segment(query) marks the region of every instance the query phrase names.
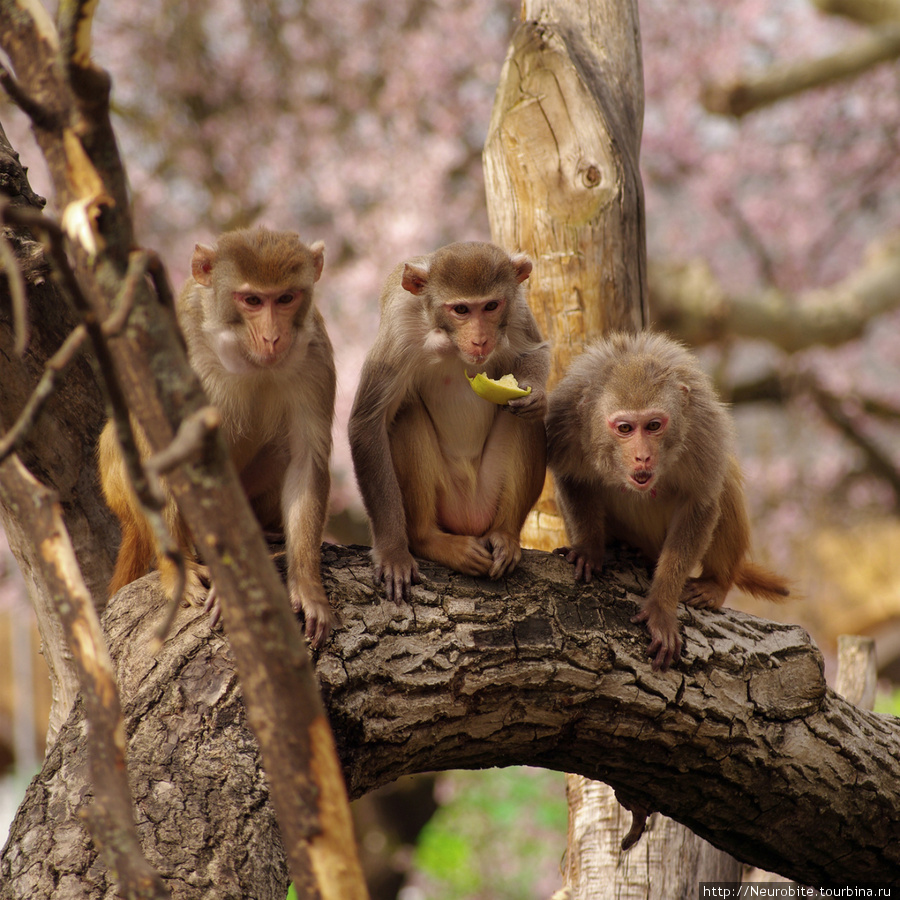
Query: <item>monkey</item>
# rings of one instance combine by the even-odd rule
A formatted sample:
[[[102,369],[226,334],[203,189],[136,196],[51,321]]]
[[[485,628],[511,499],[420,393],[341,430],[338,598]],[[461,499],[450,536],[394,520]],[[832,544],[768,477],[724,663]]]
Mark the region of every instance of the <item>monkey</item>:
[[[415,555],[469,575],[497,578],[513,570],[521,558],[520,531],[542,488],[546,469],[545,415],[549,352],[526,301],[524,283],[533,269],[527,254],[511,254],[488,242],[459,242],[399,264],[387,278],[380,297],[381,318],[377,335],[364,363],[349,422],[349,439],[356,477],[372,529],[372,563],[390,601],[408,601],[412,584],[422,583]],[[479,373],[495,379],[511,373],[531,393],[500,407],[475,394],[466,379]]]
[[[654,670],[664,670],[680,659],[682,644],[676,616],[679,600],[694,608],[719,609],[732,585],[759,597],[777,602],[790,594],[786,580],[749,561],[750,532],[731,416],[716,394],[711,381],[684,346],[662,334],[645,332],[634,335],[619,332],[589,346],[550,394],[547,417],[548,463],[570,545],[554,551],[575,565],[575,578],[587,583],[602,567],[606,543],[618,539],[637,548],[656,565],[649,593],[634,623],[646,623],[650,636],[649,652]]]
[[[333,350],[322,316],[313,299],[313,288],[324,268],[324,243],[304,244],[296,233],[258,228],[225,232],[211,246],[197,244],[192,254],[191,273],[176,302],[176,316],[187,347],[189,361],[211,401],[219,410],[223,435],[251,506],[264,530],[285,532],[289,595],[293,611],[304,613],[306,634],[313,646],[321,646],[336,622],[321,581],[320,552],[330,488],[329,466],[336,384]],[[122,535],[109,595],[146,573],[156,557],[164,587],[171,596],[177,576],[173,565],[160,554],[128,479],[113,422],[108,421],[100,437],[98,457],[101,484],[107,503],[120,521]],[[186,560],[188,581],[184,597],[192,603],[213,609],[213,625],[218,615],[214,584],[207,598],[205,571],[196,558],[193,541],[170,492],[166,489],[165,519]],[[150,455],[146,441],[137,430],[138,445],[143,457]]]

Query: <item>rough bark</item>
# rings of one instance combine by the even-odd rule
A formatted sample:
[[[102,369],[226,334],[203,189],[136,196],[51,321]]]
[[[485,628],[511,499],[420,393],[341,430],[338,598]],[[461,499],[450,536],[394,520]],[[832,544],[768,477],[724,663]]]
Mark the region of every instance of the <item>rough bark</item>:
[[[361,549],[330,547],[323,553],[326,588],[342,601],[343,624],[316,664],[351,795],[355,797],[408,773],[529,763],[598,779],[682,823],[736,857],[805,883],[900,882],[900,853],[895,826],[900,794],[900,730],[895,719],[858,710],[825,686],[820,655],[804,630],[732,612],[681,612],[687,646],[683,662],[665,674],[650,671],[644,630],[628,622],[650,581],[646,569],[626,550],[614,557],[602,582],[591,586],[574,585],[570,565],[550,555],[530,550],[514,575],[497,583],[460,576],[424,564],[426,581],[406,607],[384,603]],[[104,619],[116,663],[127,724],[129,770],[145,852],[177,898],[201,897],[216,884],[216,897],[281,898],[286,873],[224,640],[195,609],[180,611],[172,638],[157,659],[147,656],[147,638],[161,614],[153,575],[114,598]],[[69,897],[102,897],[109,884],[75,811],[90,794],[85,779],[80,712],[76,713],[26,797],[2,860],[2,900],[40,900],[65,875]]]
[[[552,387],[587,341],[615,329],[638,330],[646,324],[646,258],[642,185],[638,166],[643,114],[643,85],[636,3],[607,0],[536,0],[524,4],[523,22],[515,34],[502,71],[484,151],[487,202],[493,240],[503,246],[528,252],[536,265],[528,282],[530,304],[553,353],[549,383]],[[549,550],[565,543],[565,535],[548,477],[547,487],[523,529],[524,545]]]
[[[95,469],[89,464],[105,417],[104,405],[94,371],[87,357],[82,355],[58,381],[57,388],[18,452],[25,466],[58,495],[83,576],[98,609],[102,609],[112,568],[112,551],[118,541],[118,529],[97,488]],[[61,296],[52,280],[42,246],[25,231],[6,228],[2,231],[13,248],[28,289],[28,314],[32,325],[27,353],[21,358],[15,353],[9,296],[5,277],[0,280],[0,424],[7,429],[17,419],[43,373],[45,363],[77,325],[76,315]],[[68,653],[34,541],[11,510],[0,501],[0,519],[26,581],[29,596],[36,611],[45,656],[50,670],[53,699],[48,736],[48,747],[68,715],[77,692],[77,676]],[[30,190],[24,170],[0,127],[0,193],[17,207],[39,210],[44,202]]]

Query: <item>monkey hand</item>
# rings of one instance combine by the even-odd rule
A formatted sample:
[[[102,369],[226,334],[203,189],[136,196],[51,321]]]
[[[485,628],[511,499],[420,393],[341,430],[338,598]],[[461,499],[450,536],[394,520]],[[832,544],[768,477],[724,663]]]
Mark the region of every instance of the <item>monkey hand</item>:
[[[651,666],[654,671],[666,671],[671,663],[679,661],[681,656],[682,644],[676,615],[662,608],[654,599],[649,598],[640,612],[630,620],[633,624],[646,623],[651,639],[648,649],[648,655],[653,658]]]
[[[415,560],[406,548],[389,552],[373,548],[372,553],[376,580],[384,582],[386,598],[390,601],[398,603],[407,602],[410,598],[412,584],[420,584],[422,580]]]
[[[479,542],[491,552],[492,562],[488,574],[492,579],[496,579],[508,572],[512,572],[520,561],[522,555],[521,546],[517,536],[502,531],[494,531],[482,538]]]
[[[290,601],[292,609],[295,613],[303,612],[305,623],[305,634],[312,647],[317,648],[323,645],[331,631],[337,625],[337,619],[329,604],[327,596],[322,585],[308,580],[301,583],[292,583],[289,588]]]
[[[572,547],[566,546],[554,549],[553,553],[562,557],[575,565],[575,580],[590,584],[594,572],[600,572],[603,564],[603,554],[597,554],[582,545],[577,545]]]
[[[513,399],[508,401],[504,408],[518,417],[526,421],[542,421],[546,415],[547,407],[547,393],[541,388],[533,386],[531,393],[523,397]],[[521,388],[527,388],[528,384],[521,384]]]

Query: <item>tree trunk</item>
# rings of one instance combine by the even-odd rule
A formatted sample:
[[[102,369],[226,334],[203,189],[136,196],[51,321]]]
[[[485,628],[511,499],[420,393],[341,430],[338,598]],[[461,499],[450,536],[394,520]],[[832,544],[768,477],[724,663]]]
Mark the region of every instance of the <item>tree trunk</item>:
[[[342,600],[343,625],[317,660],[317,670],[351,794],[355,797],[406,774],[434,770],[529,764],[604,780],[636,802],[674,818],[736,857],[808,884],[900,883],[900,847],[896,840],[896,810],[900,804],[900,731],[894,718],[861,711],[825,687],[820,654],[802,629],[760,620],[735,611],[680,611],[686,644],[683,661],[664,674],[650,671],[644,629],[629,622],[650,581],[646,569],[630,551],[614,555],[600,584],[575,585],[567,563],[540,551],[527,551],[519,570],[501,582],[477,580],[423,563],[424,583],[404,607],[383,601],[362,548],[327,547],[323,571],[329,595]],[[104,616],[125,710],[129,771],[145,853],[176,898],[247,897],[283,899],[286,872],[251,733],[247,727],[225,641],[198,609],[181,610],[163,652],[152,658],[146,648],[163,610],[154,575],[117,594]],[[77,811],[90,797],[83,752],[83,722],[77,709],[20,809],[0,865],[1,900],[105,896],[111,885]]]
[[[102,499],[91,460],[106,414],[98,381],[88,358],[82,355],[60,379],[57,387],[18,452],[25,466],[58,494],[83,575],[98,610],[103,608],[113,563],[112,552],[118,542],[118,527]],[[0,297],[0,432],[13,425],[41,378],[46,363],[78,324],[77,316],[56,290],[42,246],[21,229],[3,228],[3,233],[13,248],[28,291],[28,318],[33,324],[26,353],[20,358],[15,351],[9,296],[4,284]],[[24,532],[20,518],[0,500],[0,519],[26,582],[29,597],[36,612],[45,657],[49,666],[53,699],[47,742],[49,748],[69,713],[79,685],[55,611],[33,536]],[[44,202],[32,192],[17,157],[0,126],[0,191],[16,207],[40,210]]]
[[[565,781],[569,806],[569,836],[564,881],[572,889],[571,900],[696,900],[699,882],[741,882],[742,863],[717,849],[684,826],[658,813],[653,813],[648,819],[645,833],[636,845],[626,851],[621,850],[622,836],[631,828],[632,818],[616,799],[614,792],[606,784],[570,774]]]
[[[643,192],[638,163],[643,119],[643,79],[637,4],[609,0],[525,0],[522,24],[514,37],[501,76],[484,154],[488,208],[494,240],[508,248],[526,250],[536,261],[529,292],[531,305],[554,354],[550,382],[555,384],[588,341],[616,329],[637,330],[648,324]],[[609,897],[629,888],[628,864],[623,869],[619,847],[629,827],[610,788],[569,776],[570,834],[566,880],[580,898],[607,886]],[[638,854],[655,869],[633,868],[653,884],[673,886],[678,873],[661,869],[687,845],[711,859],[713,869],[740,869],[726,857],[674,822],[667,822],[649,831]],[[542,494],[521,535],[525,546],[549,550],[567,543],[549,475]],[[605,877],[593,878],[601,856]],[[612,829],[597,841],[600,822]],[[687,883],[696,883],[689,872],[680,866]]]
[[[484,163],[488,210],[494,242],[529,253],[535,266],[528,283],[530,305],[552,352],[550,387],[559,379],[586,341],[617,329],[638,330],[646,324],[646,260],[642,186],[638,165],[643,113],[643,87],[636,3],[614,0],[526,2],[523,23],[515,34],[502,71],[484,152]],[[522,536],[525,546],[548,550],[566,543],[549,476],[544,492],[527,521]]]

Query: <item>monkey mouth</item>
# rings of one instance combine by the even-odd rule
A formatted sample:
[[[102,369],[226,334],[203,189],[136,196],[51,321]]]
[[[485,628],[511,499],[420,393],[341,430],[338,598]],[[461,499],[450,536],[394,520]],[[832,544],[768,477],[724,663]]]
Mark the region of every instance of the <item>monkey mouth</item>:
[[[630,478],[636,488],[642,491],[647,489],[654,478],[653,470],[643,469],[641,470],[637,470],[631,473]]]

